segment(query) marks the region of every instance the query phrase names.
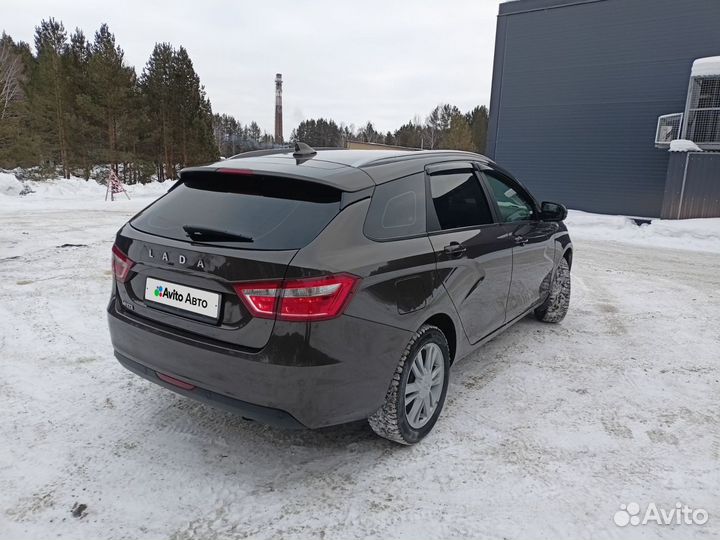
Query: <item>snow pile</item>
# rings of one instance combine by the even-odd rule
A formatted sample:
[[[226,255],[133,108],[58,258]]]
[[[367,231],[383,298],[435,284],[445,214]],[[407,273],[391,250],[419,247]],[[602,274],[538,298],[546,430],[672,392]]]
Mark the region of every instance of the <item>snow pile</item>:
[[[19,196],[23,191],[23,184],[19,181],[17,179],[14,174],[5,172],[0,172],[0,195],[15,196]]]
[[[638,226],[629,217],[621,216],[595,214],[570,210],[566,222],[572,238],[620,242],[655,247],[682,249],[720,253],[720,218],[673,220],[652,219],[652,223]]]
[[[35,193],[33,197],[45,199],[92,199],[103,198],[106,188],[93,180],[86,181],[82,178],[72,177],[69,179],[60,178],[38,181],[28,181],[27,183]]]
[[[131,201],[123,193],[115,194],[115,201],[105,201],[107,187],[95,181],[74,177],[69,179],[57,178],[42,181],[30,180],[20,183],[14,174],[5,174],[0,179],[0,194],[8,192],[14,196],[2,196],[2,206],[7,209],[15,209],[31,212],[42,206],[43,211],[54,210],[108,210],[116,208],[126,210],[132,208],[140,209],[148,205],[153,200],[163,195],[172,186],[174,182],[154,182],[125,186]]]
[[[693,77],[697,77],[720,76],[720,56],[701,58],[694,61],[692,66],[691,75]]]
[[[703,150],[692,141],[684,139],[677,139],[670,142],[669,152],[700,152]]]
[[[104,200],[107,189],[105,185],[99,183],[94,180],[85,180],[81,178],[72,177],[68,179],[60,178],[41,181],[29,181],[25,183],[35,192],[32,197],[39,199],[65,199],[88,200]],[[125,187],[130,196],[145,197],[151,196],[156,197],[166,192],[172,184],[171,182],[150,182],[152,183],[130,185]],[[124,194],[120,193],[115,196],[125,198]]]

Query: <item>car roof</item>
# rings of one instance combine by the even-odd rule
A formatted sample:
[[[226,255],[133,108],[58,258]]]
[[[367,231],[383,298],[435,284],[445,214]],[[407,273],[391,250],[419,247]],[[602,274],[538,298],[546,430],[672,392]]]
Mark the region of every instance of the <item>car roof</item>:
[[[485,156],[471,152],[447,150],[368,150],[320,149],[311,156],[298,158],[294,157],[291,149],[276,151],[259,151],[240,154],[207,166],[186,168],[181,171],[181,177],[196,173],[223,170],[245,170],[252,173],[290,177],[312,181],[332,186],[345,191],[356,191],[422,171],[430,163],[453,161],[475,161],[485,163],[493,163]]]

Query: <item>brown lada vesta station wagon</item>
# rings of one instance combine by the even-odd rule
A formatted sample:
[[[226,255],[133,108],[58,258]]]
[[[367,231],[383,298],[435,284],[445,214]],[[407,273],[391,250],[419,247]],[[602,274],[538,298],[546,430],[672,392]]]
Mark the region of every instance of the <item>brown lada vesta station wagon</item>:
[[[247,419],[278,426],[316,428],[365,419],[378,435],[406,445],[418,442],[432,430],[443,408],[452,364],[529,313],[546,322],[561,322],[569,306],[572,245],[564,222],[567,212],[561,204],[537,201],[514,177],[483,155],[456,151],[315,150],[300,143],[291,151],[246,153],[209,166],[186,168],[167,193],[134,217],[119,230],[112,250],[113,290],[108,308],[109,326],[116,357],[128,370],[181,394],[235,412]]]

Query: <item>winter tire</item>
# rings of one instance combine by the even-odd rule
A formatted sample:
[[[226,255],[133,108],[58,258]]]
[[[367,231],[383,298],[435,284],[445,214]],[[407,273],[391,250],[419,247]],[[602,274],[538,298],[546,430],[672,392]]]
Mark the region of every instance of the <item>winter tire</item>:
[[[398,443],[408,445],[417,443],[431,431],[443,407],[447,391],[450,359],[449,348],[445,335],[435,326],[423,325],[410,341],[402,355],[385,398],[384,404],[368,420],[373,431],[380,436]]]
[[[569,306],[571,290],[571,282],[570,269],[567,260],[563,257],[560,262],[547,301],[540,307],[535,310],[535,315],[537,319],[543,322],[554,323],[558,323],[563,320],[567,313]]]

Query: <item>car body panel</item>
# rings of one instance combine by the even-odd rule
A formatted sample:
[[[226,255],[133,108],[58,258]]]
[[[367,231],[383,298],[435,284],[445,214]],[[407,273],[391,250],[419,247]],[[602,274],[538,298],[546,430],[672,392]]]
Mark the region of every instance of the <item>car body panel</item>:
[[[118,284],[117,291],[122,306],[137,316],[186,331],[201,334],[210,339],[225,342],[250,349],[258,349],[265,346],[273,330],[275,320],[252,317],[238,297],[232,286],[234,282],[283,280],[288,265],[298,250],[265,251],[225,248],[157,237],[137,230],[127,223],[118,234],[117,243],[135,263],[131,279],[127,283]],[[222,294],[220,319],[217,324],[202,317],[144,300],[145,280],[149,277]]]
[[[367,238],[363,233],[363,224],[369,205],[369,198],[353,204],[338,215],[335,219],[315,240],[299,251],[287,273],[288,279],[310,277],[324,273],[349,272],[362,278],[345,313],[351,316],[368,320],[414,332],[428,318],[437,313],[451,313],[455,310],[436,276],[436,263],[429,238],[425,235],[400,241],[377,241]],[[418,293],[417,299],[407,297],[412,290]]]
[[[512,249],[512,280],[507,301],[506,316],[506,321],[511,320],[526,310],[527,306],[537,304],[549,291],[549,285],[555,265],[555,246],[553,238],[558,228],[556,223],[550,223],[535,221],[501,225],[507,232],[509,238],[521,238],[528,243],[514,245]]]
[[[459,314],[465,334],[471,343],[478,341],[504,324],[506,320],[506,304],[511,281],[513,258],[513,244],[497,223],[476,228],[432,233],[430,238],[437,261],[438,278],[442,282]],[[458,242],[466,251],[460,256],[451,256],[444,250],[453,242]]]
[[[512,321],[527,310],[528,306],[534,306],[543,302],[549,293],[549,288],[553,278],[556,264],[554,236],[561,226],[556,222],[547,222],[540,220],[540,206],[530,191],[518,180],[513,177],[505,170],[493,163],[474,162],[480,173],[489,173],[509,182],[527,199],[533,209],[534,219],[504,223],[500,223],[500,227],[513,245],[512,252],[512,278],[506,306],[506,321]],[[488,184],[488,178],[483,174],[479,174],[487,195],[493,205],[496,220],[500,222],[500,210]]]
[[[344,315],[334,320],[309,323],[278,321],[271,338],[261,351],[251,352],[207,340],[200,336],[132,317],[113,299],[108,308],[111,337],[117,354],[159,373],[165,374],[213,392],[260,406],[285,411],[306,427],[317,428],[366,418],[381,405],[400,353],[411,336],[412,332]],[[353,343],[353,356],[348,358],[347,343]]]
[[[417,330],[429,320],[444,325],[455,359],[462,358],[544,302],[560,258],[571,254],[572,246],[564,224],[537,221],[511,224],[497,223],[450,231],[438,231],[390,240],[372,240],[363,233],[373,191],[379,184],[422,172],[429,165],[463,162],[479,170],[492,169],[508,174],[483,156],[465,152],[439,151],[417,152],[320,150],[315,156],[295,159],[289,152],[256,154],[183,170],[181,179],[226,169],[286,177],[328,185],[342,190],[341,210],[318,235],[299,249],[274,251],[211,245],[157,237],[126,225],[117,233],[116,245],[136,263],[126,284],[115,281],[108,311],[111,338],[118,359],[133,372],[188,396],[238,411],[250,419],[316,428],[365,418],[381,406],[401,355]],[[318,277],[341,272],[360,278],[342,315],[329,321],[297,322],[253,317],[233,289],[233,283]],[[150,304],[142,297],[147,276],[222,294],[222,305],[218,322]],[[443,249],[454,240],[466,249],[461,257],[449,256]],[[183,390],[157,378],[159,373],[196,388]],[[528,239],[522,246],[515,242],[518,235]]]

